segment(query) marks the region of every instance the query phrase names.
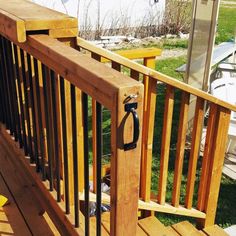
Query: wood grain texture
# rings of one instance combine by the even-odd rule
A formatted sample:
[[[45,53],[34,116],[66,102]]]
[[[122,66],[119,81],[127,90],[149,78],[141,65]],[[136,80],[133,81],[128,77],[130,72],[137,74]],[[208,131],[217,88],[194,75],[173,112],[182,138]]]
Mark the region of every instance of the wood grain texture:
[[[39,30],[58,29],[77,28],[78,24],[77,19],[51,9],[47,8],[26,0],[8,0],[7,2],[3,0],[0,0],[0,5],[2,10],[22,20],[25,24],[26,30]]]
[[[155,121],[156,99],[156,89],[157,85],[156,80],[155,80],[151,78],[145,78],[144,81],[145,93],[146,97],[144,101],[145,105],[144,106],[144,117],[143,125],[142,148],[142,161],[141,165],[140,194],[141,198],[145,201],[150,201],[151,193],[151,184],[152,162],[152,157],[153,143],[154,125]]]
[[[201,139],[203,123],[204,115],[204,101],[203,99],[198,97],[196,102],[195,113],[193,128],[192,134],[191,149],[190,153],[188,169],[187,184],[186,194],[185,203],[186,208],[191,209],[192,205],[194,190],[196,175],[197,161],[199,157],[199,151]]]
[[[92,143],[93,167],[93,189],[96,194],[97,178],[97,163],[96,159],[97,155],[97,127],[96,123],[97,117],[96,100],[92,98]],[[101,56],[94,53],[92,53],[91,56],[94,59],[100,62],[101,60]]]
[[[209,166],[208,179],[206,187],[205,202],[205,206],[204,210],[206,214],[206,218],[204,222],[200,221],[198,226],[202,226],[206,227],[214,225],[218,199],[223,165],[226,148],[227,139],[227,135],[225,135],[228,131],[230,119],[230,114],[231,114],[230,110],[218,106],[217,117],[215,124],[215,128],[214,135],[211,145],[211,153]]]
[[[143,99],[143,85],[139,83],[138,85],[121,89],[117,98],[117,106],[111,110],[111,144],[112,148],[111,171],[111,235],[136,235],[137,229],[138,200],[139,196],[140,165],[141,147],[141,138],[139,138],[136,149],[124,151],[124,144],[132,141],[133,135],[133,120],[130,113],[129,117],[124,108],[124,102],[130,94],[137,94],[138,96],[135,100],[129,102],[137,102],[138,104],[136,111],[139,117],[140,123],[140,131],[142,131]]]
[[[93,52],[101,56],[131,69],[139,71],[141,74],[153,77],[156,80],[182,90],[193,95],[198,96],[206,100],[211,102],[222,106],[232,110],[236,112],[236,106],[223,101],[201,90],[195,88],[187,84],[172,78],[172,77],[166,75],[161,73],[142,65],[130,60],[115,53],[102,48],[99,48],[83,39],[78,37],[77,40],[77,45],[83,48]]]
[[[185,147],[186,135],[188,120],[189,101],[190,95],[187,93],[183,92],[182,95],[180,113],[179,122],[178,133],[178,137],[176,151],[175,167],[174,176],[173,186],[172,201],[173,206],[178,207],[179,205],[180,194],[182,175],[183,166]]]
[[[223,229],[216,225],[213,225],[213,226],[205,228],[202,230],[207,236],[228,236],[230,235],[226,233]]]
[[[119,89],[120,88],[128,86],[136,86],[138,82],[98,62],[65,45],[50,37],[45,35],[33,35],[28,37],[27,44],[21,44],[21,48],[22,47],[31,54],[42,61],[51,68],[57,73],[64,77],[77,87],[79,88],[109,109],[111,109],[114,105],[116,95]]]
[[[167,180],[168,170],[169,155],[170,145],[171,132],[172,124],[172,120],[174,104],[174,88],[168,85],[166,89],[165,102],[164,114],[163,123],[162,137],[161,152],[160,169],[160,173],[158,189],[158,201],[161,205],[165,203],[166,191]]]
[[[202,234],[191,224],[187,221],[183,221],[183,222],[178,223],[174,225],[172,225],[172,228],[182,236],[190,236],[188,235],[195,236],[202,236]]]
[[[149,217],[142,219],[138,221],[138,225],[142,228],[145,233],[150,236],[175,236],[175,234],[173,233],[164,226],[155,216],[150,216],[152,217]]]
[[[8,198],[8,202],[11,203],[4,206],[5,207],[0,207],[0,234],[5,235],[18,234],[28,236],[32,235],[27,225],[22,216],[20,211],[17,206],[12,195],[9,191],[6,181],[3,178],[1,173],[0,175],[0,190],[1,194]],[[10,178],[13,176],[9,174],[6,178]],[[2,159],[3,157],[3,151],[0,155]]]
[[[217,119],[218,114],[217,113],[217,105],[213,104],[210,104],[210,108],[208,121],[207,128],[206,138],[203,156],[202,168],[200,181],[198,193],[197,209],[203,211],[205,207],[206,203],[206,193],[207,189],[206,188],[208,180],[211,156],[212,148],[212,141],[214,140],[216,119]]]
[[[9,13],[1,9],[0,10],[0,31],[5,37],[10,38],[18,42],[25,42],[26,40],[26,31],[24,21]],[[5,2],[4,0],[4,3],[0,3],[0,6],[4,5]]]
[[[42,182],[40,176],[36,173],[34,164],[30,164],[29,159],[25,157],[23,151],[19,149],[18,144],[14,142],[9,134],[5,130],[4,126],[2,124],[0,127],[0,142],[8,153],[8,159],[11,159],[17,167],[15,169],[22,170],[23,168],[26,179],[29,183],[31,193],[28,194],[28,196],[34,195],[37,200],[37,204],[33,203],[30,206],[40,207],[35,215],[41,219],[43,217],[38,213],[43,212],[42,209],[45,209],[60,233],[63,235],[84,235],[82,228],[75,229],[73,225],[73,218],[69,215],[64,215],[64,204],[56,202],[56,191],[49,192],[49,185],[48,181]],[[36,232],[35,233],[37,236],[36,229],[43,231],[39,235],[52,235],[47,233],[45,234],[43,232],[48,229],[48,226],[43,224],[43,222],[39,223],[31,216],[32,214],[28,213],[28,217],[26,213],[26,215],[31,222],[32,220],[31,225]],[[29,204],[23,208],[27,211],[29,211]],[[32,201],[32,198],[28,198],[29,201]]]

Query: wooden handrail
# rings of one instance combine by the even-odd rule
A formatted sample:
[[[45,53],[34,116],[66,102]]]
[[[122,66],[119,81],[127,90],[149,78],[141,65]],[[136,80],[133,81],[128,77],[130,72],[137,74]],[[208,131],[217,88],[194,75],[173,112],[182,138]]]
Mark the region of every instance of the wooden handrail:
[[[162,50],[158,48],[155,48],[152,47],[148,48],[140,48],[124,50],[121,50],[113,51],[117,54],[123,57],[127,58],[131,60],[138,59],[144,59],[151,58],[155,59],[156,57],[161,55]],[[102,58],[101,62],[108,62],[111,60],[104,58]]]
[[[166,203],[167,179],[169,168],[169,158],[170,158],[172,118],[175,100],[175,91],[181,91],[182,95],[177,142],[176,147],[175,171],[174,175],[172,197],[171,201],[176,215],[180,208],[190,212],[188,214],[199,219],[198,223],[200,227],[212,225],[214,222],[220,183],[221,169],[222,168],[227,134],[227,128],[229,124],[229,115],[231,110],[235,111],[236,106],[225,102],[216,98],[211,95],[156,71],[129,60],[105,49],[98,48],[82,39],[77,38],[77,46],[97,55],[102,62],[104,58],[111,61],[112,68],[121,71],[122,67],[130,69],[130,77],[137,81],[142,77],[145,91],[144,104],[144,121],[142,143],[142,157],[140,187],[140,198],[147,204],[145,209],[140,203],[139,208],[149,210],[159,211],[168,213],[169,211],[165,209]],[[159,86],[163,86],[165,99],[165,103],[163,109],[163,118],[162,137],[160,149],[160,167],[157,198],[154,205],[153,197],[151,193],[151,184],[152,162],[153,156],[152,152],[154,140],[153,134],[156,125],[155,120],[155,113],[161,112],[156,105]],[[197,98],[193,128],[191,132],[191,148],[188,162],[188,175],[186,176],[187,182],[184,207],[180,205],[181,189],[186,141],[188,121],[189,103],[193,96]],[[210,115],[208,123],[206,127],[206,139],[202,169],[201,179],[198,196],[197,206],[195,207],[193,202],[196,186],[196,175],[198,168],[198,163],[205,108],[209,103],[210,107]],[[218,153],[211,153],[210,148],[214,148],[220,146]],[[219,170],[217,178],[214,168]],[[198,210],[199,215],[193,212]],[[212,192],[208,191],[211,186]]]
[[[141,85],[130,78],[106,67],[75,50],[46,35],[31,35],[27,37],[27,43],[20,44],[16,42],[14,42],[31,55],[45,63],[59,74],[64,77],[73,84],[94,98],[108,108],[113,110],[116,99],[116,95],[119,90],[128,86],[133,86],[134,88]],[[58,64],[59,60],[61,62],[59,67]]]
[[[171,77],[144,66],[128,59],[115,53],[105,49],[97,47],[94,45],[81,38],[77,38],[77,44],[78,46],[87,50],[91,52],[93,52],[107,59],[117,63],[125,66],[128,68],[135,70],[144,75],[149,76],[156,80],[164,83],[196,96],[203,98],[203,99],[231,110],[236,112],[236,106],[219,99],[201,90],[195,88],[187,84],[177,80]]]

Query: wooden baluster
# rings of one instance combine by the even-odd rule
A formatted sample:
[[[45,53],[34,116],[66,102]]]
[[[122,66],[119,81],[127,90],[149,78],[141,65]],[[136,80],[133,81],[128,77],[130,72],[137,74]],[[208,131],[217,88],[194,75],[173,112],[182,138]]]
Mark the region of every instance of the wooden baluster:
[[[180,192],[181,184],[182,173],[184,157],[185,146],[186,138],[186,134],[188,122],[188,118],[189,102],[190,94],[183,91],[182,96],[181,103],[181,107],[179,121],[178,134],[178,138],[176,150],[175,169],[174,174],[173,189],[172,198],[172,202],[173,206],[178,207],[179,205]]]
[[[130,73],[130,77],[138,81],[139,81],[139,72],[135,70],[131,69]]]
[[[149,78],[151,79],[147,78],[145,80],[145,92],[147,95],[147,99],[146,101],[144,100],[146,103],[146,107],[144,106],[145,111],[144,112],[143,132],[142,141],[142,152],[141,175],[141,185],[140,194],[141,198],[145,201],[150,201],[151,193],[151,184],[152,162],[152,156],[153,142],[154,126],[155,120],[156,100],[156,96],[157,82],[155,79]]]
[[[171,135],[172,121],[174,103],[174,88],[168,85],[166,91],[165,103],[164,118],[163,124],[162,139],[161,151],[160,170],[159,186],[158,191],[158,200],[160,204],[165,204],[166,190],[167,181],[168,169],[169,156],[170,144]]]
[[[206,227],[214,225],[215,218],[219,193],[220,185],[225,154],[226,148],[228,128],[229,128],[230,117],[231,113],[228,109],[218,106],[217,109],[217,114],[215,118],[211,117],[212,121],[210,122],[214,124],[214,134],[212,134],[212,140],[208,139],[206,145],[209,145],[209,153],[206,146],[206,149],[210,156],[207,164],[209,165],[207,173],[207,178],[204,197],[204,209],[203,209],[206,214],[206,219],[198,221],[198,227]],[[211,136],[209,133],[207,137]],[[214,123],[213,119],[216,121]]]
[[[217,111],[217,105],[212,103],[211,105],[210,103],[210,109],[207,127],[206,139],[205,143],[202,166],[201,176],[198,193],[198,197],[197,208],[201,211],[203,211],[205,206],[205,202],[206,188],[208,179],[209,169],[209,165],[211,156],[212,148],[212,142],[214,138],[215,132],[215,127],[217,116],[218,116]]]
[[[142,147],[141,168],[140,191],[140,197],[145,201],[150,201],[151,189],[151,183],[152,161],[153,138],[155,117],[156,101],[156,92],[157,80],[153,79],[148,76],[144,76],[143,80],[144,88],[144,99],[143,122],[143,126]],[[151,58],[144,58],[144,66],[148,67],[155,70],[155,57]]]
[[[117,63],[113,61],[111,63],[112,68],[118,71],[121,71],[121,64]]]
[[[96,123],[97,117],[96,100],[92,99],[92,140],[93,158],[93,189],[96,194],[96,188],[97,178],[96,180],[97,172],[96,168],[97,164],[96,162],[97,150],[97,143],[96,139],[97,135],[97,128]],[[97,54],[93,53],[91,53],[91,57],[96,60],[99,61],[101,61],[101,56]]]
[[[80,89],[76,88],[76,102],[77,128],[77,141],[78,151],[78,155],[79,181],[79,192],[83,192],[84,188],[84,147],[83,130],[83,126],[82,107],[82,93]]]
[[[187,183],[186,196],[185,201],[185,205],[187,209],[191,209],[192,207],[192,203],[193,199],[194,189],[196,174],[197,162],[199,155],[199,151],[201,139],[202,130],[204,115],[204,101],[202,98],[198,97],[196,103],[195,114],[193,127],[192,136],[191,150],[190,154],[188,170]]]

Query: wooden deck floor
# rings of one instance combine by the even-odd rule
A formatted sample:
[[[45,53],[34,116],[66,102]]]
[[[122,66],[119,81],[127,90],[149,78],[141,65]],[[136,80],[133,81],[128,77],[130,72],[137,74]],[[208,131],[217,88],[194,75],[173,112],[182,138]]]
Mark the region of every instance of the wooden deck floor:
[[[8,156],[8,152],[1,141],[1,136],[0,139],[0,194],[4,195],[9,199],[9,203],[5,206],[0,208],[0,235],[20,235],[24,236],[31,235],[60,235],[51,221],[47,214],[40,206],[31,188],[36,188],[32,185],[29,179],[27,179],[23,170],[17,167],[17,163],[13,163]]]

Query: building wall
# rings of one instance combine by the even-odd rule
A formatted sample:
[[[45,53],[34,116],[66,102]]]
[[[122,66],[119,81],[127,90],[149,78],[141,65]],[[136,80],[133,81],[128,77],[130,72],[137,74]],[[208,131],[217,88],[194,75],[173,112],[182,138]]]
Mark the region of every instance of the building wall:
[[[143,24],[150,24],[156,25],[160,23],[165,7],[165,0],[50,0],[52,1],[44,0],[32,0],[32,1],[49,8],[54,9],[61,12],[66,13],[79,19],[79,24],[81,29],[86,28],[96,29],[98,25],[104,29],[113,27],[118,28],[123,25],[128,26],[139,26]]]

